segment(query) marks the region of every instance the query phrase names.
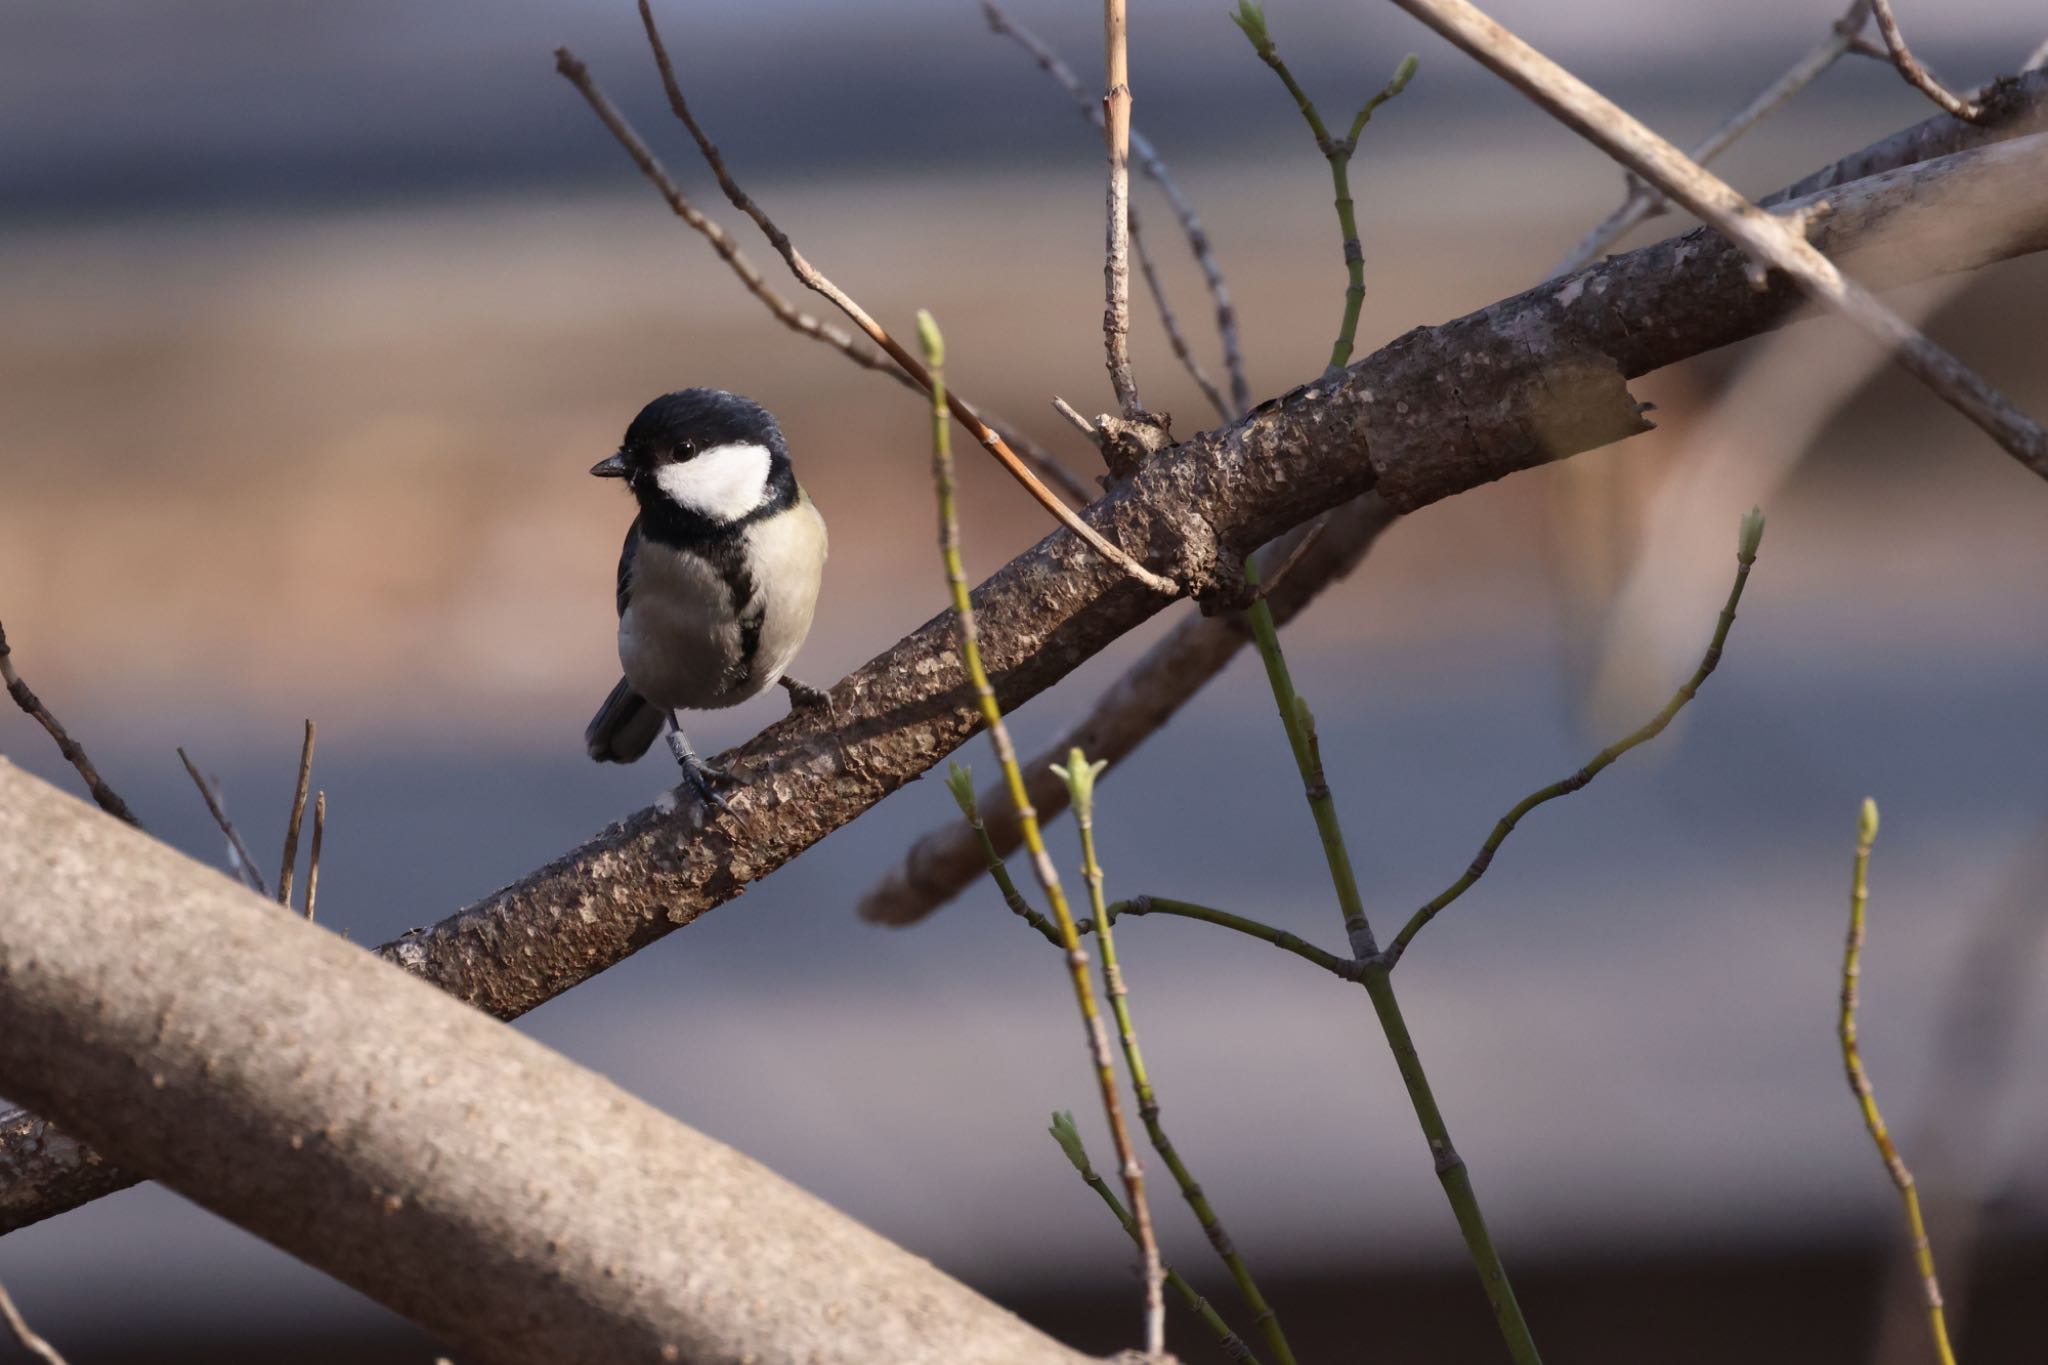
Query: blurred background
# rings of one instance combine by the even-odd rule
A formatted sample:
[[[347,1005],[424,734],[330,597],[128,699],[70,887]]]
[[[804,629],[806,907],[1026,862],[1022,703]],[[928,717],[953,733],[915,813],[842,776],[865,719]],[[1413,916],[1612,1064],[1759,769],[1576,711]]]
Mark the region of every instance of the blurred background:
[[[834,538],[823,609],[799,676],[831,682],[941,608],[919,403],[776,324],[664,208],[550,63],[571,45],[698,198],[790,294],[774,254],[725,207],[664,110],[631,4],[15,0],[0,25],[0,605],[19,666],[161,837],[218,864],[221,845],[172,752],[188,746],[266,862],[279,843],[303,716],[321,723],[315,780],[331,801],[320,918],[366,945],[440,918],[654,798],[668,768],[592,766],[578,735],[616,674],[611,593],[624,496],[584,476],[648,397],[693,383],[746,391],[778,412]],[[1856,802],[1882,802],[1863,1013],[1866,1060],[1923,1187],[1967,1359],[2036,1361],[2048,1248],[2048,1043],[2039,993],[2048,736],[2048,501],[2036,480],[1845,330],[1818,321],[1644,379],[1658,433],[1460,497],[1405,521],[1289,632],[1375,916],[1392,925],[1458,873],[1502,809],[1649,716],[1692,667],[1726,588],[1738,515],[1761,501],[1771,524],[1725,663],[1672,733],[1524,825],[1481,886],[1423,935],[1401,972],[1410,1020],[1538,1337],[1561,1360],[1923,1360],[1894,1197],[1843,1084],[1832,1028]],[[858,923],[858,894],[954,807],[936,783],[918,783],[746,895],[518,1025],[1092,1350],[1131,1344],[1138,1308],[1128,1246],[1043,1133],[1049,1110],[1072,1107],[1106,1159],[1058,961],[982,887],[913,930]],[[658,7],[693,100],[739,174],[822,268],[893,325],[930,306],[945,324],[959,387],[1088,468],[1049,398],[1100,411],[1100,144],[1059,92],[965,0],[677,2]],[[1493,1359],[1492,1329],[1385,1049],[1361,997],[1288,957],[1187,922],[1132,921],[1122,949],[1172,1132],[1311,1359]],[[1622,194],[1616,169],[1389,6],[1270,0],[1274,38],[1334,119],[1416,50],[1422,73],[1372,124],[1353,168],[1370,284],[1360,350],[1531,286]],[[71,1360],[430,1360],[432,1344],[374,1304],[151,1186],[0,1240],[0,1279]],[[1203,214],[1238,302],[1256,397],[1313,377],[1327,356],[1345,285],[1325,167],[1284,93],[1214,3],[1132,3],[1135,112]],[[1101,838],[1112,892],[1197,895],[1341,944],[1316,845],[1255,658],[1247,655],[1104,785]],[[1683,143],[1703,135],[1825,33],[1837,0],[1500,0],[1495,14]],[[1883,64],[1851,57],[1721,163],[1757,194],[1933,112]],[[2022,260],[1894,298],[2038,415],[2048,261]],[[2014,69],[2048,32],[2036,0],[1966,0],[1904,16],[1919,52],[1956,85]],[[984,574],[1045,532],[1044,516],[989,465],[966,465],[969,564]],[[1028,751],[1078,714],[1177,613],[1167,613],[1014,718]],[[1154,190],[1136,196],[1183,322],[1218,371],[1201,284]],[[1139,299],[1138,378],[1184,435],[1213,423]],[[1013,6],[1093,81],[1099,14],[1078,0]],[[75,790],[45,736],[8,708],[0,752]],[[781,714],[780,696],[699,722],[699,748],[732,745]],[[1169,1256],[1216,1288],[1194,1221],[1161,1195]]]

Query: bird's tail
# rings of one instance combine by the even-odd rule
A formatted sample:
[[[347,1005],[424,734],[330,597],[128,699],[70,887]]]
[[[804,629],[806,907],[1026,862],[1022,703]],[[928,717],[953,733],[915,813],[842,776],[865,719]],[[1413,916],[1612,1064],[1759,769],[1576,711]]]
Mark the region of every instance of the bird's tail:
[[[660,733],[667,717],[635,692],[623,677],[603,703],[586,729],[586,745],[590,758],[600,762],[629,763],[642,757]]]

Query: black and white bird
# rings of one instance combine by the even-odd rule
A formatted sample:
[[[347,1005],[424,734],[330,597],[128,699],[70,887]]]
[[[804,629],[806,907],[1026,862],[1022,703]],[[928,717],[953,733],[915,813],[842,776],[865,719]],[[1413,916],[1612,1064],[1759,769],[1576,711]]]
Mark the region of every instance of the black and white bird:
[[[812,623],[827,547],[825,522],[795,478],[784,436],[768,411],[749,399],[719,389],[693,388],[656,398],[633,420],[618,451],[592,467],[593,476],[625,478],[640,509],[626,537],[617,572],[618,648],[624,675],[585,730],[588,752],[597,762],[631,762],[641,757],[664,729],[685,781],[701,799],[724,805],[718,789],[730,776],[697,757],[682,732],[680,712],[735,706],[780,683],[799,705],[822,704],[823,694],[785,676]]]

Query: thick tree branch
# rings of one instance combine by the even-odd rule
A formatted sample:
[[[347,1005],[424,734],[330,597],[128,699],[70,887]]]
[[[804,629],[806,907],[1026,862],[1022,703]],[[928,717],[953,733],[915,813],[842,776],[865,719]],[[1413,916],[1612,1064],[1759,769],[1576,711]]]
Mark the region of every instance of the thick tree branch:
[[[1226,604],[1237,601],[1229,571],[1248,551],[1372,489],[1400,512],[1648,429],[1622,381],[1783,324],[1805,309],[1790,283],[1753,290],[1742,251],[1704,228],[1530,290],[1442,326],[1416,329],[1348,369],[1263,404],[1242,422],[1161,451],[1084,514],[1126,545]],[[377,950],[467,1002],[508,1019],[535,1007],[726,901],[921,774],[970,737],[978,723],[952,647],[951,619],[941,614],[844,679],[832,690],[833,708],[797,712],[719,759],[742,779],[730,812],[694,833],[685,814],[644,809],[478,904]],[[2048,247],[2048,137],[2005,142],[1841,187],[1828,195],[1836,212],[1816,229],[1818,245],[1848,261],[1873,288],[1894,285]],[[1006,710],[1022,706],[1167,602],[1060,530],[998,571],[975,592],[997,693]],[[0,1197],[0,1232],[82,1203],[46,1159],[36,1168],[50,1183]]]
[[[188,1197],[413,1319],[477,1362],[694,1361],[1081,1365],[1083,1358],[744,1156],[695,1132],[548,1049],[261,901],[194,862],[0,762],[0,883],[8,887],[7,915],[0,917],[0,1089],[29,1099]]]

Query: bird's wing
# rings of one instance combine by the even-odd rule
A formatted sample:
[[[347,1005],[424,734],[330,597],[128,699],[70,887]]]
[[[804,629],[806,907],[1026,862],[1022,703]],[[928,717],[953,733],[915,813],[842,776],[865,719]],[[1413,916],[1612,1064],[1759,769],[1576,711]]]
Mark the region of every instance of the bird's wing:
[[[637,515],[626,534],[617,568],[616,593],[616,604],[619,615],[623,616],[630,597],[630,585],[632,570],[640,538],[639,519]]]

